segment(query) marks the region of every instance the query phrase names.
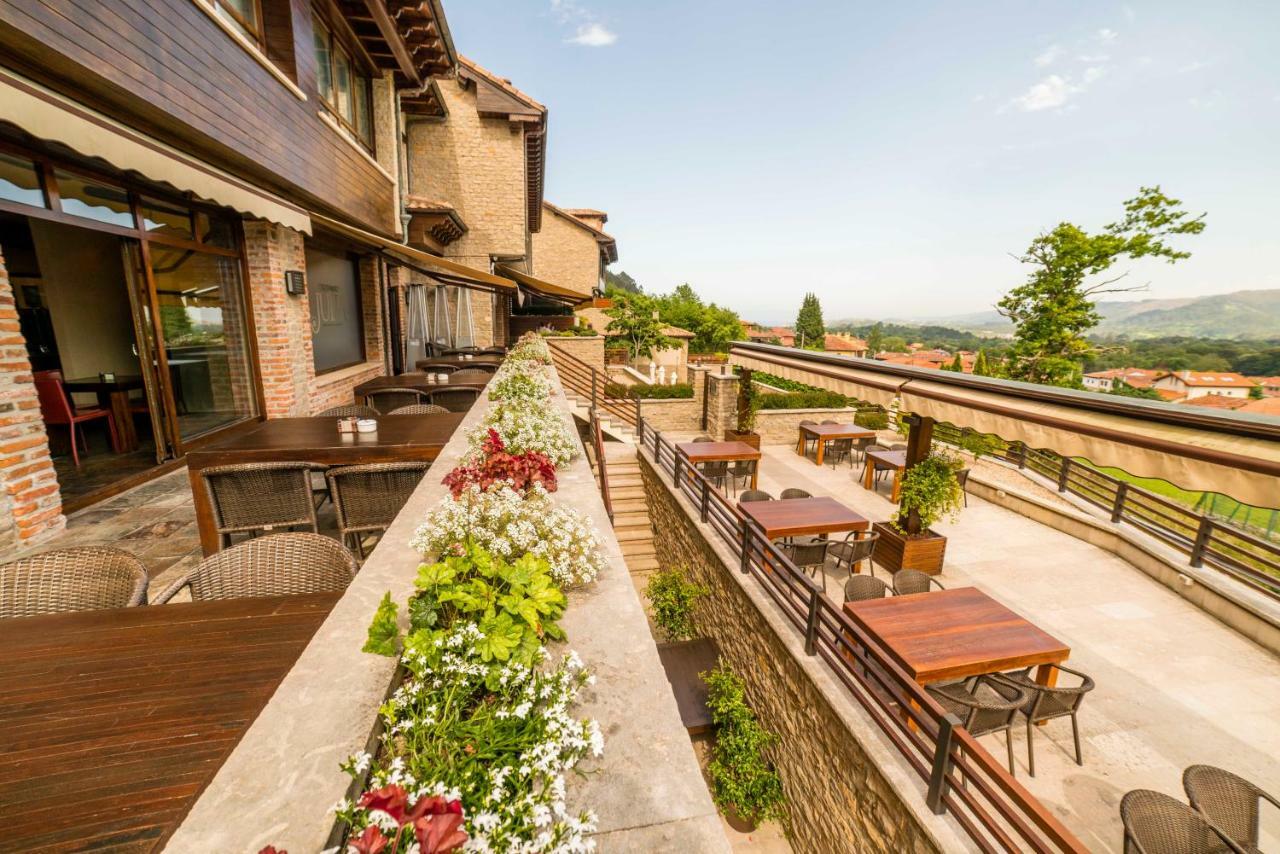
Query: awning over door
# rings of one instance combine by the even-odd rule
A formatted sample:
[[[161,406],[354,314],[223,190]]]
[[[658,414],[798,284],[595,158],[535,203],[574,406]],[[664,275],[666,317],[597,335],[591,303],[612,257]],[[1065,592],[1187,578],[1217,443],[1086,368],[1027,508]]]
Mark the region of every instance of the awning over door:
[[[575,290],[539,279],[519,271],[508,265],[498,265],[497,270],[515,281],[530,292],[540,297],[567,304],[576,304],[589,298],[590,294],[583,294]]]
[[[1222,493],[1252,506],[1280,507],[1280,420],[1034,385],[861,360],[845,367],[842,358],[768,345],[734,343],[730,362],[888,406],[896,392],[901,409],[1071,457],[1082,457],[1097,465],[1118,467],[1133,475],[1163,479],[1189,490]]]
[[[150,180],[165,183],[183,192],[190,192],[202,199],[309,234],[312,227],[306,211],[208,164],[126,126],[6,69],[0,69],[0,121],[9,122],[38,138],[59,143],[84,156],[102,159],[121,171],[132,171]]]
[[[518,290],[516,283],[510,279],[454,262],[362,229],[357,228],[313,212],[311,218],[317,226],[339,234],[380,253],[390,261],[419,271],[444,283],[502,293],[513,294]]]

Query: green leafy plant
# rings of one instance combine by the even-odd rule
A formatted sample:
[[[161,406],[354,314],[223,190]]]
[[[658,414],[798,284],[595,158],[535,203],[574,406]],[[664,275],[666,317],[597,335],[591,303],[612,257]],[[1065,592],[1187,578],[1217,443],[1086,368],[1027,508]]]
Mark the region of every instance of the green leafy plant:
[[[956,471],[963,465],[958,458],[943,451],[935,451],[928,456],[907,469],[902,476],[898,517],[891,523],[902,534],[914,534],[908,528],[908,520],[912,512],[916,514],[922,531],[944,517],[957,515],[963,503],[963,491],[956,477]]]
[[[855,424],[869,430],[884,430],[888,428],[889,421],[888,414],[882,410],[878,409],[861,409],[855,415],[854,420]]]
[[[653,298],[642,294],[620,293],[614,297],[614,305],[605,312],[611,319],[606,329],[607,336],[618,338],[627,348],[631,358],[652,356],[652,352],[672,348],[673,342],[663,332],[665,325],[658,317],[657,305]]]
[[[607,397],[623,399],[656,400],[671,399],[692,399],[694,395],[694,390],[691,383],[679,383],[672,385],[649,384],[644,383],[627,386],[620,383],[606,383],[605,390]]]
[[[362,648],[363,652],[387,656],[393,656],[398,653],[400,633],[398,623],[398,607],[388,591],[380,602],[368,630],[366,642]]]
[[[839,393],[823,390],[793,392],[784,394],[766,393],[758,395],[758,408],[765,410],[813,409],[828,409],[845,408],[849,406],[849,398]]]
[[[753,380],[753,372],[748,369],[740,370],[739,389],[737,405],[737,432],[742,434],[749,433],[754,429],[760,404],[758,391]]]
[[[961,432],[958,441],[958,446],[972,455],[976,461],[984,456],[989,456],[1001,451],[1005,443],[994,435],[967,429]]]
[[[741,817],[754,822],[773,819],[786,822],[785,801],[781,779],[767,758],[766,752],[776,744],[777,736],[763,728],[746,702],[743,682],[723,661],[714,670],[700,674],[708,689],[708,706],[716,732],[716,742],[708,772],[711,779],[713,799],[720,809],[732,809]]]
[[[654,621],[669,641],[691,640],[698,635],[694,617],[694,611],[697,601],[709,592],[707,587],[689,581],[683,570],[674,568],[656,573],[651,578],[644,592],[652,605]]]

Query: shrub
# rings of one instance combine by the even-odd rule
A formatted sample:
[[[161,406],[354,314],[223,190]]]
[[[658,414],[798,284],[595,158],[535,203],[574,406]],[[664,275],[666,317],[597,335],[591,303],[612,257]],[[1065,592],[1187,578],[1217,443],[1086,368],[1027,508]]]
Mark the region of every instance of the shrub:
[[[731,808],[741,817],[756,822],[770,819],[785,820],[784,801],[781,780],[765,756],[765,751],[776,743],[778,737],[762,728],[746,701],[742,680],[726,665],[721,663],[716,669],[700,675],[708,687],[708,706],[716,732],[716,744],[707,770],[711,779],[713,799],[719,808]]]
[[[855,415],[854,420],[855,424],[866,429],[875,430],[884,430],[888,428],[889,422],[888,414],[882,410],[874,409],[864,409],[858,411]]]
[[[912,510],[917,512],[922,530],[928,528],[941,518],[958,514],[963,502],[963,490],[956,478],[956,472],[962,465],[961,461],[953,455],[942,451],[935,451],[908,469],[902,476],[900,492],[899,514],[892,523],[897,530],[906,534],[905,521]]]
[[[653,574],[644,592],[652,604],[654,620],[668,641],[690,640],[698,636],[693,613],[697,600],[709,592],[706,587],[688,581],[681,569],[670,569]]]
[[[606,396],[617,398],[649,400],[678,399],[692,399],[694,395],[693,385],[689,383],[681,383],[673,385],[645,384],[638,384],[630,386],[612,382],[605,385]]]
[[[821,390],[805,392],[795,392],[783,394],[775,393],[759,394],[759,408],[769,410],[837,408],[846,408],[849,404],[849,398],[839,393]]]

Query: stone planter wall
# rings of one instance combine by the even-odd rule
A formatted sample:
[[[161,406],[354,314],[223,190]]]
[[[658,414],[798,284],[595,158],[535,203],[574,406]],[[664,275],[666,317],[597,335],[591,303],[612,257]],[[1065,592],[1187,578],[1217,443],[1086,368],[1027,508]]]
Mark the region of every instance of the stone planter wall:
[[[605,370],[604,347],[605,338],[601,336],[588,337],[584,336],[576,337],[549,337],[545,340],[550,346],[600,370],[602,374]]]
[[[852,408],[759,410],[755,429],[761,436],[762,444],[789,444],[793,445],[797,443],[799,422],[803,420],[811,420],[820,422],[824,420],[835,420],[844,423],[851,423],[857,410]]]

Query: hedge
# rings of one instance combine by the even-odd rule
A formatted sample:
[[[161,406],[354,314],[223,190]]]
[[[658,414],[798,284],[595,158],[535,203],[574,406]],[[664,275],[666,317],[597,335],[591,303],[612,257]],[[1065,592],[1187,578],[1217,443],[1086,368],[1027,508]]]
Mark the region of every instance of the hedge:
[[[846,396],[830,391],[817,390],[808,392],[795,392],[782,394],[776,393],[765,393],[758,396],[760,410],[846,408],[849,404],[849,400]]]
[[[888,413],[881,410],[871,409],[864,409],[856,413],[854,420],[855,424],[864,428],[874,430],[883,430],[888,429],[889,423]]]
[[[688,383],[683,383],[672,385],[640,384],[625,386],[619,383],[606,383],[605,392],[608,397],[647,400],[686,399],[691,399],[695,396],[692,384]]]

